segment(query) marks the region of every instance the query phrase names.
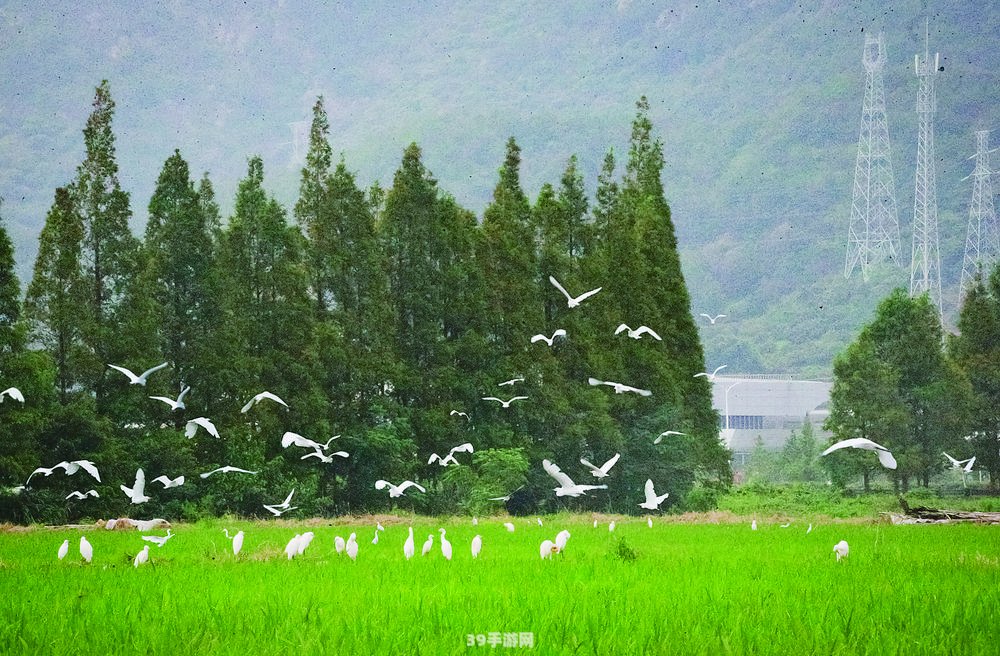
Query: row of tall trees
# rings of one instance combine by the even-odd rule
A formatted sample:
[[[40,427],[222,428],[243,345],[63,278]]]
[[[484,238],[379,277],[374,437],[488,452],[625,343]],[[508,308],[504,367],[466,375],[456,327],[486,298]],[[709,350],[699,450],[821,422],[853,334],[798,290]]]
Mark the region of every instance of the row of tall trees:
[[[614,156],[608,152],[592,208],[575,157],[556,184],[546,184],[533,204],[520,185],[520,147],[510,138],[491,202],[480,220],[437,186],[415,143],[407,147],[389,189],[360,187],[344,161],[335,162],[322,97],[314,105],[309,149],[292,217],[266,190],[263,161],[253,156],[238,189],[232,216],[223,223],[208,175],[196,181],[179,150],[168,156],[159,175],[141,241],[129,231],[130,197],[119,187],[109,85],[100,84],[84,134],[86,157],[72,182],[56,191],[23,305],[7,234],[0,232],[0,366],[4,383],[21,387],[27,402],[1,406],[0,482],[9,489],[2,512],[17,519],[124,513],[129,501],[116,489],[142,467],[149,481],[160,474],[188,477],[185,486],[164,490],[147,482],[152,499],[140,514],[194,515],[227,512],[257,514],[296,488],[296,503],[307,513],[376,511],[394,504],[373,486],[375,479],[418,479],[429,491],[400,502],[419,511],[485,511],[502,506],[486,499],[520,489],[514,500],[526,510],[562,508],[539,461],[550,457],[581,483],[591,478],[578,459],[601,461],[621,452],[607,491],[573,502],[570,507],[635,511],[647,477],[680,504],[695,483],[724,485],[729,477],[727,452],[719,443],[708,381],[692,376],[705,365],[681,269],[670,211],[662,189],[663,145],[653,134],[645,99],[639,100],[623,177],[616,180]],[[16,489],[36,466],[83,458],[92,459],[103,473],[99,500],[65,501],[66,492],[92,486],[81,476],[36,476],[25,490]],[[324,442],[333,434],[350,457],[325,464],[279,444],[285,430]],[[467,441],[477,450],[458,467],[427,465],[427,457]],[[600,286],[603,291],[573,310],[548,280],[550,275],[577,292]],[[162,362],[170,363],[142,388],[106,366],[113,363],[139,371]],[[653,390],[648,399],[587,385],[589,375]],[[186,420],[209,416],[223,437],[183,437]],[[621,322],[653,326],[663,342],[613,335]],[[287,400],[289,408],[265,403],[241,414],[243,402],[265,389]],[[196,474],[228,463],[260,473],[200,478]],[[150,395],[176,396],[189,385],[185,409],[174,411]],[[569,335],[551,348],[528,340],[559,328]],[[482,396],[529,396],[505,410]],[[687,434],[654,448],[652,438],[670,428]],[[497,384],[513,378],[525,379],[507,388]]]

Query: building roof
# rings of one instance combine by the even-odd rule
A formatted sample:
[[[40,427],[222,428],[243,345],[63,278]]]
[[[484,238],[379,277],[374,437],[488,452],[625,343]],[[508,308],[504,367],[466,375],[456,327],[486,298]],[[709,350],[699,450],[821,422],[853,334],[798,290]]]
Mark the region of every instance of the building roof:
[[[828,403],[832,386],[831,382],[794,379],[788,376],[717,376],[713,384],[713,407],[722,415],[768,416],[773,417],[779,416],[803,418],[812,411]]]

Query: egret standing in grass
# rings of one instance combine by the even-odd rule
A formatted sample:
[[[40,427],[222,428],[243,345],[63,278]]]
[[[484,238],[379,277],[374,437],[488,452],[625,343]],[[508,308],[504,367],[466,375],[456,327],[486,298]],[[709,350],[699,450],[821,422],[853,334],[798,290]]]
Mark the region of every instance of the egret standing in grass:
[[[847,542],[843,540],[834,545],[833,550],[836,555],[836,560],[839,561],[843,558],[847,558],[849,551],[849,546]]]
[[[412,527],[409,526],[408,537],[404,544],[404,554],[407,561],[412,558],[415,552],[414,536]]]
[[[482,546],[482,540],[481,536],[477,534],[473,539],[471,543],[471,553],[473,559],[477,559],[481,550]]]
[[[61,545],[58,550],[57,555],[59,560],[63,560],[68,553],[69,545],[69,541],[67,538]]]
[[[356,535],[353,531],[349,536],[346,545],[345,550],[348,557],[353,561],[355,561],[358,554],[359,547],[356,540]]]
[[[442,553],[446,560],[451,560],[452,556],[452,546],[450,542],[445,538],[446,531],[444,528],[440,528],[439,531],[441,535],[440,538],[440,545]]]
[[[244,537],[244,532],[241,530],[231,537],[228,532],[228,529],[224,528],[223,531],[226,537],[232,541],[232,549],[234,556],[238,556],[242,548]]]
[[[149,558],[149,545],[146,545],[135,557],[133,563],[133,567],[137,568],[142,564],[148,562]]]
[[[87,563],[92,562],[93,552],[93,548],[89,541],[87,540],[85,536],[81,536],[80,543],[79,547],[81,555]]]

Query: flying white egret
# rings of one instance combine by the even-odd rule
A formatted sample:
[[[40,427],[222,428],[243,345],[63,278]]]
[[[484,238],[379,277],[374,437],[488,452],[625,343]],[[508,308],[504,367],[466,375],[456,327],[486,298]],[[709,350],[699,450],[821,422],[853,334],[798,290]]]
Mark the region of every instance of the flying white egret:
[[[252,471],[232,466],[227,465],[202,474],[201,472],[200,477],[204,479],[216,473],[243,473],[255,475],[259,472],[256,471]]]
[[[500,402],[502,406],[505,410],[510,407],[511,403],[518,400],[525,400],[529,398],[528,396],[515,396],[507,401],[501,399],[496,397],[482,397],[482,401],[483,400]]]
[[[76,491],[69,493],[64,499],[68,499],[72,498],[80,500],[84,499],[88,497],[92,497],[99,498],[99,495],[97,491],[93,489],[86,492]]]
[[[541,341],[545,342],[548,347],[552,347],[557,337],[566,337],[568,332],[564,329],[558,329],[553,332],[550,338],[543,334],[535,334],[529,339],[531,344]]]
[[[554,286],[567,298],[568,306],[570,308],[574,308],[589,297],[601,291],[602,287],[597,288],[586,292],[576,297],[571,296],[565,289],[553,276],[549,276],[550,283]]]
[[[145,480],[145,475],[141,468],[137,470],[133,487],[129,488],[122,484],[120,488],[130,499],[132,504],[140,504],[147,501],[151,498],[144,494]]]
[[[710,381],[714,382],[717,375],[720,371],[729,365],[721,365],[715,369],[712,373],[702,372],[697,373],[692,377],[706,377]]]
[[[423,493],[426,493],[426,489],[420,485],[410,480],[405,480],[398,485],[394,485],[384,480],[379,480],[375,482],[375,489],[378,490],[389,489],[389,494],[390,498],[396,498],[401,497],[407,488],[413,487]]]
[[[183,387],[179,395],[175,400],[168,397],[160,396],[150,396],[149,398],[163,402],[171,407],[171,411],[175,411],[186,407],[183,401],[184,396],[192,389],[189,387]]]
[[[957,470],[961,470],[967,473],[971,471],[976,459],[975,455],[969,459],[959,460],[954,458],[945,452],[942,452],[951,463],[953,469]]]
[[[314,533],[311,531],[307,531],[300,536],[297,543],[297,554],[299,555],[303,554],[304,550],[309,546],[314,537]]]
[[[525,381],[525,377],[515,377],[515,378],[507,380],[498,384],[498,386],[511,386],[516,383]]]
[[[288,405],[280,398],[276,395],[268,391],[264,391],[256,395],[240,409],[240,413],[246,413],[255,405],[266,399],[277,403],[288,409]]]
[[[424,543],[422,547],[421,555],[425,556],[431,551],[433,544],[433,534],[429,534],[427,539]]]
[[[558,533],[555,540],[554,545],[560,553],[562,553],[571,535],[569,531],[564,529]]]
[[[513,532],[515,531],[515,527],[514,523],[506,522],[502,525],[507,529],[508,532]]]
[[[451,410],[450,415],[450,416],[454,416],[456,415],[460,416],[465,417],[465,419],[469,420],[470,418],[468,414],[464,412],[456,410]]]
[[[146,545],[135,557],[133,562],[133,566],[138,569],[139,565],[147,563],[149,559],[149,545]]]
[[[552,555],[558,551],[556,545],[550,540],[546,539],[541,543],[539,552],[541,559],[551,559]]]
[[[440,536],[440,545],[442,554],[446,560],[451,560],[452,556],[452,546],[450,542],[445,538],[446,530],[443,528],[439,528]]]
[[[304,460],[311,457],[314,457],[327,464],[333,463],[333,457],[335,456],[343,458],[349,458],[349,453],[345,451],[337,451],[327,455],[320,450],[316,450],[301,457],[300,459]]]
[[[610,533],[614,531],[616,526],[616,523],[613,519],[609,524],[609,525],[608,529]]]
[[[546,459],[542,463],[546,472],[561,485],[553,489],[557,496],[566,496],[577,497],[586,494],[587,491],[598,489],[607,489],[607,485],[579,485],[575,483],[555,464]]]
[[[844,448],[856,448],[866,450],[875,451],[882,466],[888,469],[896,469],[897,463],[891,452],[884,447],[872,441],[865,438],[851,438],[834,444],[821,453],[822,457],[834,451]]]
[[[836,554],[836,560],[838,561],[842,559],[847,557],[849,553],[849,546],[847,542],[842,540],[835,545],[834,544],[833,550]]]
[[[283,502],[279,504],[269,505],[264,505],[263,507],[276,516],[280,516],[284,512],[292,509],[290,505],[291,500],[295,492],[294,488],[287,496]]]
[[[652,395],[651,391],[637,388],[619,383],[610,381],[602,381],[592,377],[588,378],[588,384],[592,386],[605,385],[613,387],[616,394],[620,394],[628,392],[636,393],[647,397]]]
[[[636,340],[641,339],[644,334],[648,334],[658,341],[663,341],[657,333],[647,326],[643,325],[633,330],[634,329],[623,323],[616,328],[614,335],[617,335],[627,331],[627,336]]]
[[[199,427],[201,427],[213,437],[220,438],[220,436],[214,424],[207,417],[198,417],[188,421],[185,426],[185,436],[188,438],[192,438],[196,433]]]
[[[69,545],[69,539],[65,539],[59,548],[57,554],[59,560],[63,560],[68,553]]]
[[[161,548],[173,535],[170,529],[168,527],[166,536],[142,536],[142,539],[152,543]]]
[[[599,467],[586,460],[581,458],[580,462],[591,470],[592,475],[598,479],[607,477],[610,470],[617,462],[620,457],[620,453],[616,453],[615,455]]]
[[[659,496],[655,494],[654,485],[651,479],[647,479],[644,487],[645,501],[639,504],[642,508],[650,510],[657,510],[662,502],[669,496],[669,492]]]
[[[357,542],[355,533],[351,533],[348,539],[346,546],[346,554],[352,561],[356,561],[358,553],[359,546]]]
[[[408,537],[404,544],[404,557],[408,560],[414,556],[415,550],[413,528],[409,526]]]
[[[334,537],[334,541],[335,551],[337,555],[341,555],[344,551],[346,547],[346,541],[339,535]]]
[[[455,453],[473,453],[474,449],[472,444],[467,442],[452,448],[444,458],[433,452],[428,460],[428,464],[438,461],[441,466],[446,466],[449,464],[459,465],[457,460],[454,456]]]
[[[185,481],[185,477],[182,475],[172,479],[165,475],[161,475],[153,479],[153,482],[161,483],[164,487],[164,489],[179,487],[183,485]]]
[[[89,541],[87,540],[85,536],[81,536],[80,541],[79,549],[81,555],[87,563],[92,562],[93,552],[93,548]]]
[[[224,528],[223,531],[226,537],[232,541],[232,548],[234,556],[238,556],[242,548],[244,539],[244,531],[241,530],[231,537],[230,536],[227,528]]]
[[[471,545],[471,553],[473,559],[477,559],[481,551],[482,545],[482,540],[481,536],[477,534],[472,540]]]
[[[284,433],[281,439],[281,444],[283,448],[287,448],[291,446],[296,446],[306,448],[310,448],[319,451],[327,451],[332,441],[337,439],[341,436],[339,434],[332,437],[324,444],[319,443],[296,433],[288,431]]]
[[[289,541],[284,550],[288,560],[292,560],[294,556],[298,554],[298,543],[301,536],[300,534],[295,534],[293,538]]]
[[[705,317],[710,323],[710,324],[714,325],[718,319],[728,317],[724,314],[718,314],[714,316],[710,316],[709,314],[704,313],[700,313],[699,317],[700,316]]]
[[[29,476],[25,484],[26,486],[35,474],[42,474],[48,477],[57,469],[62,469],[68,475],[73,475],[82,469],[89,474],[99,482],[101,482],[100,475],[94,463],[88,460],[78,460],[74,461],[63,461],[49,468],[41,467],[35,469]]]
[[[167,367],[169,363],[166,362],[151,368],[138,375],[137,375],[127,368],[117,365],[109,364],[107,366],[126,375],[129,379],[130,384],[145,386],[148,378],[151,374]]]
[[[679,431],[669,430],[661,433],[658,437],[654,439],[653,444],[655,445],[660,443],[664,437],[668,437],[672,435],[676,435],[683,436],[687,434]]]
[[[19,389],[15,387],[10,387],[0,392],[0,403],[2,403],[5,397],[8,397],[23,404],[25,401],[23,395]]]

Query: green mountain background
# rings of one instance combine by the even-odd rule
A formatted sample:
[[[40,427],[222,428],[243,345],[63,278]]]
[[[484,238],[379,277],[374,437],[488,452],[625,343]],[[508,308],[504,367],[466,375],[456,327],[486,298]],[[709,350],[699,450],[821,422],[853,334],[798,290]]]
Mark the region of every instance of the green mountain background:
[[[939,52],[944,69],[937,77],[936,146],[940,239],[946,318],[955,317],[970,195],[974,130],[1000,127],[1000,5],[986,2],[619,2],[294,3],[163,3],[154,5],[9,2],[0,6],[0,194],[6,199],[1,212],[14,241],[22,284],[28,282],[41,228],[56,187],[68,183],[84,154],[81,134],[96,84],[107,78],[117,105],[115,128],[122,187],[130,192],[136,233],[142,231],[157,172],[176,147],[196,170],[209,171],[226,215],[250,155],[263,156],[267,187],[290,209],[296,198],[305,144],[295,147],[316,96],[325,96],[333,144],[362,183],[390,183],[406,144],[416,140],[441,187],[479,215],[489,200],[508,136],[515,136],[523,150],[522,182],[532,198],[544,182],[556,182],[571,154],[577,154],[591,192],[608,147],[623,161],[636,99],[645,94],[667,158],[664,176],[694,311],[729,316],[702,331],[708,365],[734,372],[830,376],[832,361],[893,287],[908,285],[916,134],[914,53],[923,52],[927,19],[930,53]],[[889,57],[884,76],[904,265],[877,269],[868,282],[843,274],[864,78],[861,56],[865,35],[883,30]]]

